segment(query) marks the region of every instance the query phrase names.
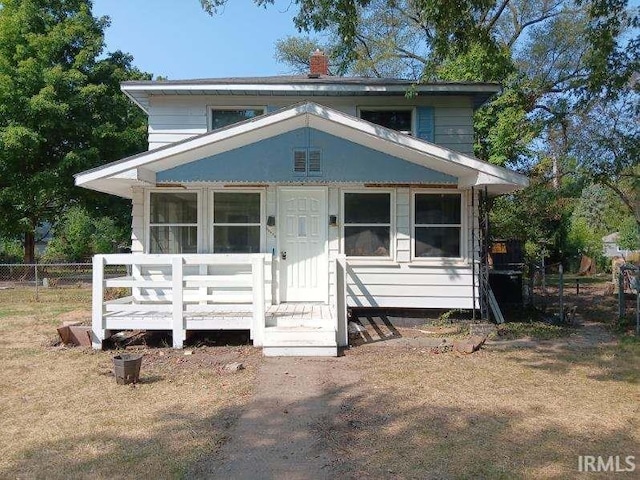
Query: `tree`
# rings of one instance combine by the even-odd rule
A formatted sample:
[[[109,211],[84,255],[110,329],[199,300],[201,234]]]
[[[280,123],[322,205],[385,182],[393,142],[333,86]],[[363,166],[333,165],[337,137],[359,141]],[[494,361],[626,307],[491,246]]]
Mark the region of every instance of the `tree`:
[[[445,2],[434,0],[371,0],[343,3],[324,0],[299,0],[298,28],[324,30],[331,42],[319,42],[310,38],[288,38],[277,43],[276,58],[286,63],[299,73],[307,70],[309,53],[318,47],[330,53],[334,66],[331,72],[370,76],[397,76],[423,81],[439,80],[458,81],[497,81],[504,85],[503,94],[477,112],[475,125],[477,130],[476,156],[496,164],[514,166],[531,158],[530,145],[543,134],[560,130],[567,114],[580,106],[588,94],[615,90],[637,67],[638,39],[623,42],[624,35],[638,22],[637,12],[627,11],[625,1],[520,0]],[[618,66],[615,74],[604,75],[601,68],[608,64]],[[203,2],[212,8],[223,2]]]
[[[596,182],[610,185],[629,206],[633,203],[633,193],[640,191],[628,166],[621,170],[621,150],[628,161],[638,157],[631,128],[627,125],[609,136],[609,129],[592,114],[595,104],[614,106],[640,67],[639,8],[629,8],[627,0],[465,0],[454,2],[435,0],[296,0],[299,11],[294,23],[300,30],[328,33],[325,45],[308,38],[297,43],[293,38],[279,44],[278,56],[299,71],[305,69],[304,50],[321,46],[333,56],[334,71],[377,76],[402,76],[420,81],[497,81],[504,86],[503,92],[476,113],[476,156],[493,163],[516,168],[533,176],[532,189],[498,200],[497,225],[504,231],[520,237],[525,233],[532,242],[552,240],[557,251],[565,251],[572,212],[583,186]],[[200,0],[210,14],[226,0]],[[579,133],[580,129],[601,133],[602,138],[596,143]],[[591,141],[600,152],[581,152]],[[255,0],[256,5],[270,5],[272,0]],[[531,221],[531,212],[540,213],[539,221]],[[575,227],[589,225],[576,219]],[[580,121],[592,121],[590,129]],[[520,217],[527,219],[527,225],[521,225]]]
[[[55,222],[70,205],[81,203],[99,211],[124,211],[125,203],[113,198],[106,199],[73,187],[73,174],[144,149],[146,128],[144,116],[124,99],[119,89],[119,82],[128,79],[151,78],[132,67],[130,56],[117,52],[101,57],[104,47],[103,32],[108,24],[108,17],[93,18],[90,0],[1,0],[0,7],[0,230],[2,237],[21,236],[24,241],[24,262],[33,262],[36,227],[44,221]]]
[[[574,153],[580,160],[580,173],[594,182],[605,186],[615,193],[625,206],[628,212],[635,220],[637,228],[640,228],[640,123],[637,118],[640,111],[640,92],[637,85],[633,84],[616,99],[601,98],[597,100],[577,118],[575,136],[577,140],[574,145]]]
[[[127,240],[126,230],[117,226],[113,216],[94,217],[82,206],[73,206],[66,211],[56,225],[55,233],[44,254],[45,260],[56,261],[86,261],[94,254],[115,252],[120,244]]]

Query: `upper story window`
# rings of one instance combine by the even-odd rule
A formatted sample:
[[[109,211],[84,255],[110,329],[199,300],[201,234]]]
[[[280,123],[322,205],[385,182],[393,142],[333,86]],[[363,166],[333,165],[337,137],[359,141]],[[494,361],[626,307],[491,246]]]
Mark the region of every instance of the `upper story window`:
[[[256,117],[265,113],[265,109],[261,107],[255,108],[211,108],[211,129],[213,130],[221,128]]]
[[[198,193],[170,193],[150,192],[149,253],[177,254],[184,253],[197,253],[198,226]]]
[[[461,247],[462,218],[461,211],[461,195],[456,193],[416,193],[414,197],[414,227],[415,257],[427,258],[436,257],[458,258],[462,256]]]
[[[365,193],[344,193],[344,251],[347,256],[358,257],[390,257],[391,213],[391,193]]]
[[[411,135],[413,131],[413,109],[408,108],[400,109],[380,109],[360,108],[360,117],[365,120],[378,125],[407,134]]]

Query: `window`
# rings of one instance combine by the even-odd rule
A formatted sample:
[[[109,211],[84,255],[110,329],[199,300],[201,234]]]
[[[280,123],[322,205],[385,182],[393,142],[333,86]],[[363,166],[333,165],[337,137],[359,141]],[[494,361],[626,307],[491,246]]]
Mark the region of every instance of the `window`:
[[[197,253],[198,202],[197,193],[161,193],[151,192],[150,197],[150,242],[149,249],[150,253],[164,253],[168,254],[191,253]]]
[[[261,211],[260,192],[215,192],[213,199],[213,253],[260,253],[261,230],[260,215]]]
[[[345,252],[346,256],[379,257],[390,257],[391,203],[391,193],[344,193],[344,232]]]
[[[432,257],[461,257],[461,195],[456,193],[426,194],[415,194],[414,201],[415,218],[414,223],[415,257],[427,258]]]
[[[380,110],[376,109],[360,109],[360,117],[365,120],[378,125],[407,134],[412,134],[412,109],[384,109]]]
[[[264,112],[264,108],[259,108],[237,109],[232,108],[228,109],[211,109],[211,129],[213,130],[217,129],[262,115]]]

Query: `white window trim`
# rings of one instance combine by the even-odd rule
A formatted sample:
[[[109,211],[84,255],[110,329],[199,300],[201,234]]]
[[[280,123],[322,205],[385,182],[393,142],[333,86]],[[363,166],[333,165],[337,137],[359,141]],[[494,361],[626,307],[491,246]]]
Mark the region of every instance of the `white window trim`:
[[[420,189],[411,191],[410,215],[411,261],[417,263],[436,263],[441,265],[444,262],[464,262],[468,261],[468,248],[467,239],[468,224],[467,216],[468,214],[466,198],[466,192],[461,190],[453,189]],[[415,247],[416,239],[415,230],[416,226],[420,227],[437,226],[447,226],[449,227],[458,226],[458,224],[428,224],[430,225],[420,224],[416,225],[415,218],[415,196],[421,194],[459,194],[461,203],[460,240],[460,257],[418,257],[415,253]]]
[[[212,124],[213,110],[225,111],[240,110],[256,110],[260,109],[263,111],[262,115],[266,114],[268,106],[266,105],[226,105],[222,106],[218,105],[207,105],[207,131],[212,131]]]
[[[362,119],[361,110],[372,111],[392,111],[396,110],[401,111],[411,111],[411,135],[417,138],[417,108],[409,106],[370,106],[362,105],[357,107],[357,117]]]
[[[144,246],[146,254],[150,254],[150,249],[151,237],[150,230],[152,226],[195,226],[191,223],[187,224],[159,224],[151,223],[150,218],[150,199],[151,193],[195,193],[197,201],[197,224],[195,224],[197,231],[197,253],[202,253],[203,240],[202,193],[202,189],[188,189],[177,187],[171,187],[167,188],[153,188],[145,190],[144,215],[145,242]]]
[[[389,188],[362,188],[355,188],[341,189],[340,194],[340,253],[345,253],[345,226],[347,226],[345,220],[345,194],[354,193],[374,194],[377,193],[388,193],[390,196],[390,221],[389,226],[390,230],[389,247],[389,256],[346,256],[350,261],[379,262],[386,262],[395,260],[396,248],[396,193],[395,189]],[[363,224],[348,224],[348,226],[385,226],[388,224],[361,223]]]
[[[259,225],[260,229],[260,252],[266,252],[266,189],[261,187],[259,188],[218,188],[209,190],[208,199],[208,205],[207,230],[209,237],[208,246],[209,252],[214,253],[214,226],[254,226]],[[260,219],[259,223],[220,223],[216,224],[214,221],[214,202],[216,193],[260,193]]]

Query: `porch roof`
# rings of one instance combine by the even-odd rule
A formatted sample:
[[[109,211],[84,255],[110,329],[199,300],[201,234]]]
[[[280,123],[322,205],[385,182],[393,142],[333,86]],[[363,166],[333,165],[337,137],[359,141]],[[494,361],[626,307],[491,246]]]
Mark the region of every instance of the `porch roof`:
[[[457,188],[486,187],[491,194],[507,193],[528,185],[528,178],[513,171],[487,163],[476,158],[368,122],[324,106],[309,102],[296,105],[268,114],[116,161],[75,175],[75,184],[90,189],[130,198],[133,186],[155,186],[158,173],[255,143],[302,128],[311,128],[394,157],[458,179]]]

